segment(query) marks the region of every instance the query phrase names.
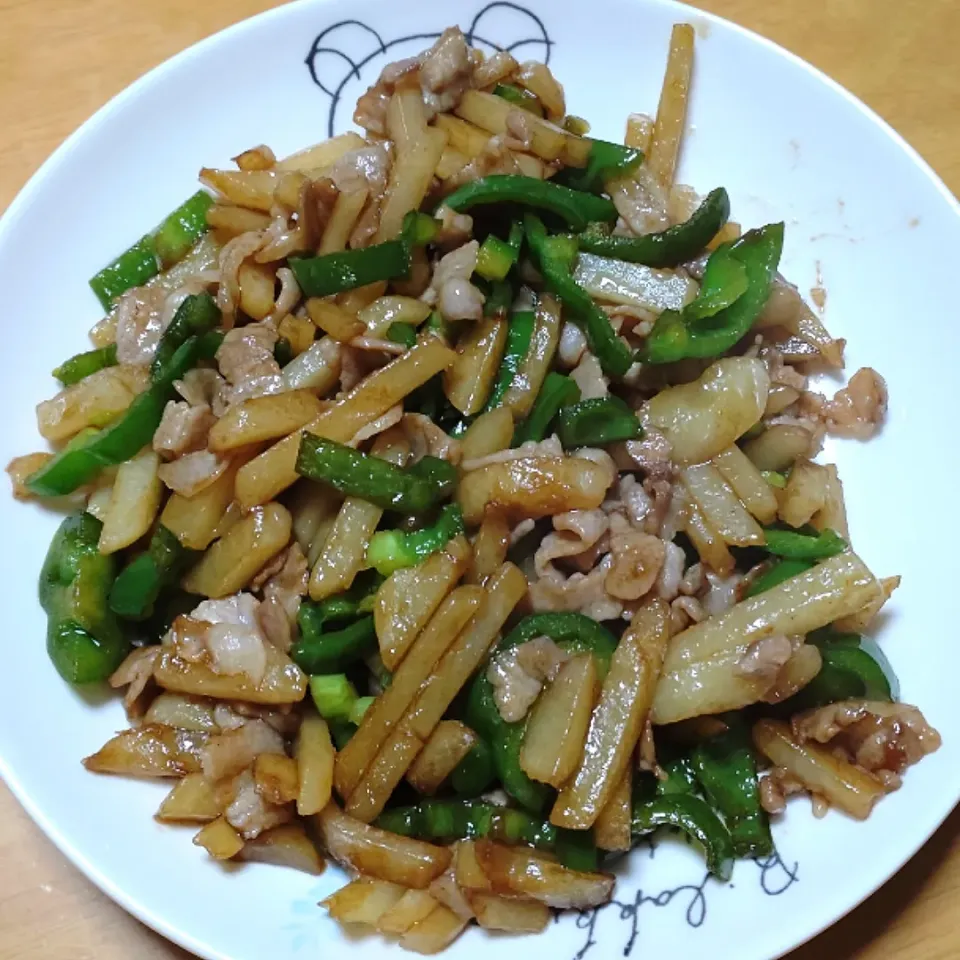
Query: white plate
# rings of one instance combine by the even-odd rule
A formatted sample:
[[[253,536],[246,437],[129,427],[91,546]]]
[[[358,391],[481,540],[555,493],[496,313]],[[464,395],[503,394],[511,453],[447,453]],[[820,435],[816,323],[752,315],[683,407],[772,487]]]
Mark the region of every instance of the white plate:
[[[807,290],[821,269],[829,297],[825,316],[833,334],[848,338],[850,368],[871,363],[889,379],[892,414],[880,440],[866,446],[841,441],[825,452],[842,467],[856,547],[878,573],[905,575],[880,638],[901,679],[903,699],[919,704],[944,737],[944,748],[909,772],[903,789],[882,802],[865,825],[835,813],[813,822],[805,802],[794,803],[774,834],[783,860],[768,864],[740,863],[728,888],[706,880],[700,855],[676,843],[634,853],[616,890],[618,905],[553,924],[540,939],[498,939],[503,958],[544,950],[560,960],[627,953],[757,960],[779,955],[820,931],[883,883],[930,835],[960,797],[960,715],[956,708],[956,641],[939,597],[941,572],[952,569],[958,533],[955,510],[939,507],[958,475],[952,394],[960,335],[947,256],[960,248],[958,204],[918,156],[879,119],[827,78],[773,45],[728,23],[664,0],[496,3],[468,0],[398,4],[379,0],[331,0],[286,5],[206,40],[146,76],[102,110],[58,150],[9,209],[0,225],[0,274],[8,371],[0,384],[0,407],[6,412],[0,460],[38,448],[32,406],[55,390],[48,371],[87,344],[86,332],[99,315],[86,279],[194,190],[200,165],[222,165],[244,148],[265,141],[281,155],[348,126],[354,100],[387,61],[416,53],[444,26],[456,20],[475,37],[549,62],[567,89],[570,111],[589,118],[597,135],[619,140],[629,111],[655,111],[671,23],[692,19],[700,33],[695,94],[681,180],[705,191],[721,183],[731,191],[735,218],[750,225],[783,218],[788,224],[784,272]],[[68,689],[48,663],[35,580],[57,517],[1,497],[0,514],[7,544],[3,565],[7,611],[0,688],[0,770],[23,804],[61,849],[104,890],[150,926],[204,957],[249,960],[307,957],[376,957],[388,950],[377,938],[347,939],[315,904],[343,880],[333,867],[319,879],[259,865],[224,871],[190,843],[190,832],[158,825],[151,818],[167,787],[85,774],[78,761],[125,724],[119,703]],[[451,950],[452,958],[480,958],[490,944],[474,929]]]

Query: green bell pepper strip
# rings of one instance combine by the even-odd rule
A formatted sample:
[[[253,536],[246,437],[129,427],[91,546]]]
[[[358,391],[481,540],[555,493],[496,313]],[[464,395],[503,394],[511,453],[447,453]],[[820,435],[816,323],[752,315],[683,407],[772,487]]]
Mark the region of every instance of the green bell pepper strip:
[[[348,719],[351,723],[357,726],[361,724],[363,717],[373,704],[376,698],[372,696],[366,696],[364,697],[359,697],[351,706]]]
[[[594,302],[590,294],[575,281],[571,272],[576,253],[576,242],[569,236],[548,236],[540,219],[528,214],[524,222],[528,241],[548,289],[560,299],[584,332],[591,351],[597,358],[605,374],[612,377],[622,377],[633,363],[632,352],[615,332],[608,317]]]
[[[355,727],[350,717],[360,699],[356,690],[344,673],[311,676],[309,680],[310,694],[319,713],[324,719],[349,722]]]
[[[497,780],[492,750],[485,739],[480,738],[450,774],[449,783],[454,792],[460,796],[475,797],[487,790]]]
[[[693,795],[698,792],[697,778],[689,758],[684,757],[669,762],[660,764],[661,768],[666,775],[665,779],[656,778],[655,791],[656,796]]]
[[[402,224],[400,239],[409,248],[413,246],[425,246],[434,241],[441,230],[441,222],[427,214],[414,210],[407,213],[404,218]]]
[[[336,716],[326,718],[334,744],[337,750],[342,750],[347,744],[358,729],[357,725],[340,716]]]
[[[500,405],[505,394],[512,384],[523,360],[529,352],[535,321],[535,313],[531,311],[517,311],[509,317],[507,340],[498,372],[498,376],[486,405],[486,410],[494,409]]]
[[[766,304],[781,255],[783,240],[783,223],[775,223],[749,232],[726,250],[718,251],[723,258],[729,256],[739,261],[746,270],[748,288],[727,307],[708,317],[688,317],[685,311],[664,311],[658,319],[641,352],[642,358],[652,364],[670,363],[689,358],[710,358],[718,356],[735,346],[750,330]]]
[[[117,365],[117,349],[115,343],[108,346],[74,355],[52,371],[52,375],[65,386],[69,386],[79,382],[99,370]]]
[[[392,341],[403,345],[409,348],[413,347],[417,341],[417,328],[412,324],[404,322],[392,322],[387,330],[387,338]]]
[[[728,220],[730,212],[729,196],[724,188],[717,188],[710,193],[688,220],[659,232],[637,237],[612,236],[608,228],[593,223],[577,237],[580,250],[603,256],[657,268],[672,267],[691,260],[703,250]]]
[[[40,603],[48,617],[47,640],[48,654],[59,674],[68,682],[79,685],[106,680],[121,663],[130,648],[117,619],[108,606],[108,598],[116,567],[115,556],[100,554],[98,544],[103,524],[90,514],[78,513],[64,519],[53,537],[40,573],[38,589]]]
[[[530,91],[512,84],[497,83],[493,90],[493,94],[539,117],[543,117],[544,111],[538,97]]]
[[[606,180],[633,172],[642,163],[644,156],[641,150],[610,142],[594,139],[591,144],[587,165],[582,170],[567,168],[563,173],[565,185],[575,189],[595,193],[603,191]],[[608,255],[616,257],[617,253]]]
[[[339,630],[331,632],[317,632],[309,615],[303,613],[304,604],[298,616],[301,635],[290,651],[290,657],[305,672],[311,675],[339,673],[352,664],[358,662],[378,648],[372,615],[367,615]]]
[[[700,843],[704,848],[708,870],[724,882],[731,878],[735,854],[733,843],[729,831],[717,815],[705,801],[696,796],[678,794],[656,798],[633,806],[631,834],[640,837],[664,826],[678,828]]]
[[[808,635],[808,641],[820,649],[822,660],[821,670],[811,682],[792,697],[782,703],[784,713],[791,714],[848,699],[895,701],[899,693],[897,679],[885,656],[873,642],[856,634],[842,634],[827,628]]]
[[[722,814],[731,836],[737,857],[757,857],[768,856],[774,851],[768,818],[760,803],[756,762],[748,736],[740,729],[731,729],[727,733],[701,743],[689,756],[692,766],[710,804]]]
[[[363,286],[379,281],[403,278],[408,275],[410,267],[410,247],[400,238],[364,248],[332,253],[314,257],[290,257],[288,261],[304,297],[322,297]]]
[[[408,513],[422,513],[453,492],[457,479],[457,469],[446,461],[430,456],[425,457],[409,468],[403,469],[380,458],[360,452],[342,444],[320,438],[307,432],[301,440],[296,467],[297,473],[314,481],[327,484],[346,496],[356,496],[383,508]]]
[[[283,368],[294,359],[293,349],[290,340],[284,337],[279,337],[276,342],[273,352],[274,358],[280,367]]]
[[[622,399],[612,396],[588,399],[566,406],[559,410],[557,430],[560,440],[565,449],[587,446],[600,446],[619,441],[635,439],[643,435],[641,424],[636,415]]]
[[[783,559],[776,563],[753,580],[745,594],[745,598],[751,598],[772,588],[810,569],[815,565],[813,561],[797,559]]]
[[[571,189],[549,181],[517,174],[495,174],[464,184],[445,199],[446,205],[460,213],[480,206],[501,203],[523,206],[548,211],[560,217],[574,230],[583,230],[593,221],[614,222],[617,217],[616,208],[610,200],[588,193]]]
[[[192,336],[200,336],[213,330],[221,323],[221,313],[212,297],[207,292],[196,295],[190,295],[181,303],[172,320],[160,338],[151,366],[151,378],[155,381],[170,380],[169,369],[177,350]]]
[[[513,445],[518,446],[524,442],[543,440],[547,434],[551,424],[561,409],[580,400],[580,390],[576,382],[564,375],[551,371],[546,376],[532,408],[524,422],[516,427]]]
[[[168,216],[154,232],[143,237],[93,277],[89,283],[104,309],[109,311],[115,298],[129,289],[146,283],[164,269],[183,259],[197,241],[207,230],[206,215],[213,202],[212,196],[203,191],[198,191]]]
[[[746,291],[749,283],[746,269],[741,261],[734,256],[731,245],[723,245],[709,259],[705,268],[700,287],[696,298],[684,308],[683,315],[686,322],[703,320],[733,305]]]
[[[774,471],[761,471],[761,474],[766,482],[771,486],[782,490],[786,485],[787,480],[784,474]]]
[[[432,554],[443,548],[452,538],[465,531],[461,508],[454,504],[447,504],[442,510],[434,524],[415,531],[389,530],[375,532],[366,550],[366,563],[385,578],[398,569],[414,566]]]
[[[485,297],[483,312],[485,316],[506,315],[509,311],[514,298],[513,288],[507,280],[492,280],[486,288],[481,284]]]
[[[130,619],[139,619],[149,616],[161,591],[176,582],[194,552],[183,547],[175,535],[162,525],[158,525],[151,538],[147,551],[130,561],[117,577],[110,591],[109,602],[111,610],[119,616]]]
[[[480,247],[477,258],[476,273],[483,278],[491,281],[504,280],[517,261],[518,253],[510,244],[490,233],[484,240]]]
[[[561,863],[574,869],[587,870],[596,869],[597,852],[590,832],[560,829],[523,811],[476,800],[426,800],[417,805],[386,810],[376,819],[376,825],[399,835],[432,841],[448,841],[486,838],[509,845],[527,845],[544,851],[557,853]]]
[[[773,528],[765,528],[765,549],[772,554],[792,560],[802,560],[819,561],[833,556],[848,548],[847,542],[834,531],[828,528],[818,533],[809,534],[796,530],[785,530]]]
[[[377,591],[384,579],[373,571],[360,571],[349,589],[318,602],[303,602],[298,613],[298,621],[301,633],[305,635],[319,635],[327,623],[353,621],[365,614],[372,612]]]
[[[168,380],[158,381],[136,397],[126,411],[107,427],[99,431],[83,431],[25,481],[29,490],[39,496],[63,496],[93,480],[104,467],[117,465],[133,457],[150,442],[161,420],[166,403],[174,396],[173,382],[195,365],[205,349],[205,338],[192,337],[176,351],[167,371]]]
[[[499,778],[505,789],[518,803],[534,812],[541,812],[550,798],[550,788],[529,778],[521,767],[519,758],[527,721],[508,723],[500,716],[485,669],[481,669],[470,686],[466,711],[467,723],[489,742]],[[581,614],[569,612],[535,614],[525,617],[497,645],[496,651],[509,649],[539,636],[547,636],[568,653],[593,653],[600,676],[605,676],[616,645],[615,637],[597,622]]]

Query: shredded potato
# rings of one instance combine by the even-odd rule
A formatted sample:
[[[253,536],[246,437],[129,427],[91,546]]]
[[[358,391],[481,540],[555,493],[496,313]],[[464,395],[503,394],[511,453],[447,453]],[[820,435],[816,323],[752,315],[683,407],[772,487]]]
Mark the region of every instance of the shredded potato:
[[[646,165],[652,174],[665,186],[670,186],[673,181],[677,165],[686,117],[693,66],[695,33],[690,24],[678,24],[673,27],[666,71]]]

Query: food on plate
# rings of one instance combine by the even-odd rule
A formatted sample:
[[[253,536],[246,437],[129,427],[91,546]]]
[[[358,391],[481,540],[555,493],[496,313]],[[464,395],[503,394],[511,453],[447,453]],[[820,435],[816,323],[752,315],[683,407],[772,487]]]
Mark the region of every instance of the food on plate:
[[[623,144],[592,138],[546,64],[472,50],[455,26],[420,56],[388,66],[356,105],[359,128],[280,160],[261,145],[234,157],[236,169],[202,169],[203,188],[90,280],[107,315],[92,331],[93,346],[53,371],[63,388],[37,408],[39,433],[57,447],[10,463],[14,494],[67,508],[39,576],[50,659],[69,684],[108,683],[120,691],[131,723],[83,761],[90,772],[172,779],[156,819],[196,826],[195,842],[217,860],[266,862],[316,874],[332,859],[353,877],[321,904],[337,922],[372,929],[421,954],[441,951],[469,925],[515,933],[541,932],[554,910],[595,908],[613,897],[612,861],[663,826],[679,830],[702,848],[709,871],[728,881],[737,859],[772,855],[771,823],[795,792],[860,819],[900,784],[904,771],[940,745],[918,708],[899,702],[895,676],[868,632],[900,578],[878,579],[853,549],[838,471],[816,459],[826,435],[869,439],[883,424],[888,394],[881,375],[863,367],[831,399],[811,389],[811,374],[843,365],[843,347],[780,272],[784,223],[741,229],[722,186],[701,197],[676,180],[693,72],[693,28],[675,26],[656,116],[631,115]]]

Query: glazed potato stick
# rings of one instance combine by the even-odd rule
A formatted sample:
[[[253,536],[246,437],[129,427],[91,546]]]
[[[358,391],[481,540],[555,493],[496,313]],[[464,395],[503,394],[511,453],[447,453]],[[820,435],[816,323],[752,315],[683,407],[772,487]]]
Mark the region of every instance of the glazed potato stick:
[[[603,808],[594,826],[594,839],[599,849],[613,852],[622,852],[629,851],[631,847],[631,803],[632,769],[629,765],[607,803]]]
[[[481,663],[513,609],[527,592],[526,580],[519,568],[508,561],[493,575],[481,592],[485,595],[479,609],[471,621],[448,649],[425,684],[405,720],[414,732],[423,739],[428,738],[456,695]],[[474,590],[471,586],[460,590]]]
[[[298,768],[299,786],[297,801],[297,811],[302,817],[318,813],[329,803],[331,796],[335,753],[326,721],[316,713],[308,713],[303,717],[297,737],[294,753]]]
[[[438,338],[427,335],[406,353],[364,379],[340,400],[305,427],[308,431],[326,439],[346,443],[363,427],[379,417],[415,389],[446,368],[454,361],[456,354]],[[241,468],[237,475],[236,488],[237,498],[245,511],[267,501],[297,480],[296,463],[302,431],[297,431],[279,442]]]
[[[423,741],[417,737],[402,723],[388,737],[377,756],[367,770],[362,780],[351,794],[344,807],[346,813],[368,824],[380,814],[393,792],[424,746]]]
[[[395,670],[403,659],[411,645],[465,570],[470,556],[470,550],[464,537],[460,536],[450,541],[443,550],[433,554],[417,566],[397,570],[386,579],[377,592],[374,610],[374,621],[382,659],[388,669]]]
[[[429,795],[435,793],[444,781],[470,751],[478,739],[473,731],[457,720],[450,719],[440,722],[424,745],[424,747],[407,772],[406,779],[420,794]]]
[[[763,524],[769,524],[775,519],[777,511],[777,500],[773,490],[760,472],[739,447],[734,444],[713,459],[713,463],[749,512]]]
[[[574,776],[561,791],[551,812],[550,820],[554,825],[575,829],[586,829],[592,826],[614,793],[631,761],[632,754],[642,732],[656,689],[669,637],[669,607],[662,601],[656,600],[645,604],[634,616],[629,627],[619,641],[603,684],[599,702],[593,713],[581,762]]]
[[[645,164],[650,173],[665,187],[670,187],[673,183],[686,121],[687,107],[693,68],[695,32],[690,24],[677,24],[673,28],[666,70],[648,155]]]
[[[248,399],[230,407],[211,429],[208,439],[208,449],[217,452],[229,451],[244,446],[286,436],[301,426],[312,421],[321,413],[322,405],[314,393],[308,390],[295,390]]]
[[[681,474],[683,484],[698,507],[707,525],[718,533],[727,544],[743,547],[763,545],[764,535],[762,528],[748,512],[716,467],[707,463],[685,468]]]
[[[389,687],[374,702],[365,714],[357,732],[337,755],[334,778],[335,786],[342,797],[349,797],[378,752],[386,738],[407,711],[424,682],[430,676],[438,661],[479,607],[484,592],[480,587],[464,586],[455,590],[443,601],[394,674]]]

